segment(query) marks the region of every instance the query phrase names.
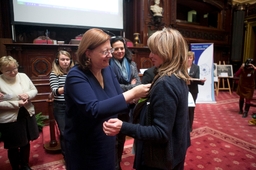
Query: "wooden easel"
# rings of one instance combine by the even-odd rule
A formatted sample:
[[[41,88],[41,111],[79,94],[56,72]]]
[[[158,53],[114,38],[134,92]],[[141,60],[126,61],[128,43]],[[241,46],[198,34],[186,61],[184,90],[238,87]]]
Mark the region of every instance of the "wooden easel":
[[[232,94],[230,86],[229,77],[219,77],[218,75],[218,81],[217,86],[218,86],[216,90],[216,94],[218,95],[218,91],[221,90],[229,90],[230,94]],[[225,86],[225,79],[227,81],[227,85],[228,87]],[[221,83],[222,81],[222,87],[219,87]],[[221,65],[221,61],[219,61],[219,65]],[[223,61],[223,65],[225,65],[225,61]]]

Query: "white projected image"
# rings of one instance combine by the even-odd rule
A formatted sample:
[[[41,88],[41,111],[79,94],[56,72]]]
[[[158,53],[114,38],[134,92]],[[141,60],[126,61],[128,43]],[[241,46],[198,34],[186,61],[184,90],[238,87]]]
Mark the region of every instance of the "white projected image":
[[[123,29],[123,0],[71,0],[12,0],[13,4],[13,23],[29,23],[36,24],[55,25],[59,25],[85,27],[94,27],[118,29]]]

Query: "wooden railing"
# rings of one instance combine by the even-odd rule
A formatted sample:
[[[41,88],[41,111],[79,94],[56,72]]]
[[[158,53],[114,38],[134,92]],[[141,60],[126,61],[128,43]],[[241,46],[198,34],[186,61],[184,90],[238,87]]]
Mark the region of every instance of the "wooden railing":
[[[50,137],[50,141],[45,143],[44,142],[44,147],[46,151],[53,152],[60,151],[61,149],[60,145],[56,138],[56,128],[59,128],[56,125],[55,119],[53,113],[53,103],[54,99],[52,91],[49,95],[47,100],[46,100],[48,104],[48,108],[49,122]]]

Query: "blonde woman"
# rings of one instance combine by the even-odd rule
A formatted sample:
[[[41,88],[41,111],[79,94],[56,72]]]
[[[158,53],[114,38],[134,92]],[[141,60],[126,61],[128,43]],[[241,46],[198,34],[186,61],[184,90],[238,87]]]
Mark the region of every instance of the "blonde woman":
[[[32,82],[26,74],[18,72],[18,63],[13,57],[9,56],[4,56],[0,58],[0,70],[2,74],[0,76],[0,117],[0,131],[2,134],[2,138],[4,142],[4,148],[8,150],[8,157],[13,170],[32,170],[29,166],[30,146],[30,141],[38,138],[39,134],[37,123],[35,117],[35,112],[34,107],[31,101],[37,94],[38,92],[36,88]]]
[[[189,78],[187,70],[187,44],[183,37],[177,30],[169,28],[164,28],[163,30],[157,31],[149,37],[147,44],[151,52],[149,56],[154,66],[158,68],[156,76],[154,78],[148,98],[148,108],[143,110],[140,115],[139,124],[134,124],[122,121],[118,119],[110,119],[103,124],[103,129],[106,134],[110,135],[114,135],[121,133],[135,138],[135,153],[134,168],[137,170],[180,170],[184,169],[184,162],[187,149],[190,145],[190,138],[188,116],[188,89],[187,82]]]
[[[190,51],[188,53],[188,72],[191,79],[190,79],[188,87],[189,87],[189,91],[191,94],[193,98],[195,105],[196,103],[196,101],[199,90],[198,89],[198,85],[204,85],[204,81],[205,83],[206,79],[199,80],[200,78],[200,67],[197,65],[193,63],[194,59],[195,59],[194,54],[194,52]],[[191,133],[193,129],[193,125],[194,115],[195,107],[189,107],[189,115],[190,129]],[[198,80],[195,80],[196,79]]]
[[[65,82],[67,74],[70,69],[70,68],[74,66],[70,53],[66,51],[62,50],[60,50],[57,54],[56,58],[55,59],[52,64],[52,71],[50,74],[50,85],[54,98],[53,109],[53,113],[59,129],[60,133],[60,138],[61,150],[64,157],[65,159],[65,151],[64,138],[65,118],[65,113],[66,105],[64,97],[64,90]]]

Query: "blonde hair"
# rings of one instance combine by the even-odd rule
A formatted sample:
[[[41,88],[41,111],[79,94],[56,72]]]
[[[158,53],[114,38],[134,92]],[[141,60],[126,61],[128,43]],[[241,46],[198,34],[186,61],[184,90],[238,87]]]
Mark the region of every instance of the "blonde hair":
[[[89,70],[90,66],[91,68],[91,63],[89,58],[86,55],[86,51],[88,50],[92,50],[96,48],[107,41],[108,40],[110,40],[110,36],[102,30],[101,29],[93,28],[91,29],[90,29],[84,33],[81,41],[78,48],[77,53],[78,63],[78,67],[83,70]]]
[[[152,53],[156,54],[157,55],[161,58],[163,59],[163,63],[158,69],[157,74],[155,77],[153,82],[160,77],[167,75],[169,76],[173,74],[177,77],[182,79],[185,81],[187,81],[189,77],[187,69],[187,63],[188,55],[187,57],[188,46],[182,35],[181,35],[179,31],[171,28],[164,28],[163,30],[159,31],[157,31],[150,36],[147,42],[147,44]]]
[[[71,68],[74,66],[74,62],[73,64],[72,59],[70,53],[64,50],[60,50],[57,54],[57,55],[52,64],[52,71],[55,75],[60,76],[61,76],[67,73],[70,69]],[[67,72],[64,72],[64,69],[63,71],[59,64],[56,63],[56,59],[59,59],[60,55],[64,55],[70,58],[70,61],[71,63],[67,69]]]
[[[18,66],[19,68],[19,65],[16,59],[15,59],[11,56],[4,56],[0,58],[0,69],[1,71],[3,67],[7,67],[13,64],[15,64],[17,68]]]
[[[188,56],[192,56],[194,61],[194,52],[192,51],[188,51],[188,55],[187,53]]]

